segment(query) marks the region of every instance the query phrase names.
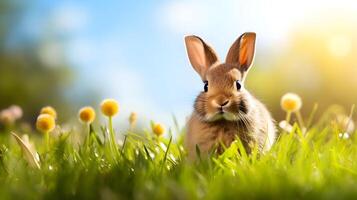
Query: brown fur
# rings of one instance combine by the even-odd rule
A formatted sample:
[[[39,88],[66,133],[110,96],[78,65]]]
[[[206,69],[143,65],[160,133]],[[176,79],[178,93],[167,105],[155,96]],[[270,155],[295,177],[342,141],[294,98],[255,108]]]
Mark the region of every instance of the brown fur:
[[[260,151],[269,150],[275,139],[275,126],[270,114],[264,105],[255,98],[243,87],[239,90],[236,86],[236,80],[241,81],[242,84],[252,62],[254,53],[255,34],[251,33],[246,33],[241,36],[232,46],[227,56],[226,63],[218,64],[218,58],[213,49],[203,42],[203,40],[195,36],[190,36],[186,37],[186,44],[191,64],[204,81],[208,81],[208,91],[200,93],[195,101],[194,110],[187,124],[187,134],[185,142],[190,157],[195,159],[196,153],[196,147],[197,145],[202,153],[206,154],[215,147],[218,147],[218,153],[222,153],[222,144],[228,148],[237,136],[238,136],[249,153],[252,145],[257,145]],[[243,52],[243,55],[239,54]]]

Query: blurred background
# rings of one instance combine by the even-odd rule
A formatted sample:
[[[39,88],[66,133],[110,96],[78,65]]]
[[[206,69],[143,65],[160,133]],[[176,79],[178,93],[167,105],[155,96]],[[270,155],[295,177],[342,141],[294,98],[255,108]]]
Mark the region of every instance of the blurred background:
[[[14,104],[20,105],[24,111],[24,120],[34,121],[41,107],[48,105],[54,106],[59,111],[59,121],[66,122],[76,117],[78,109],[84,105],[91,105],[97,108],[101,100],[108,97],[117,99],[121,107],[121,114],[114,120],[124,123],[132,111],[136,112],[140,121],[145,123],[150,119],[170,125],[172,122],[171,115],[175,115],[182,125],[192,110],[193,101],[203,86],[199,77],[193,70],[188,61],[183,41],[184,36],[190,34],[199,35],[215,48],[223,61],[228,49],[240,34],[247,31],[257,32],[257,46],[255,63],[247,79],[246,87],[267,105],[277,120],[284,118],[284,114],[280,107],[280,97],[287,92],[297,92],[303,99],[303,114],[308,115],[314,103],[319,103],[321,110],[332,104],[342,105],[348,111],[353,103],[357,103],[357,2],[344,0],[303,0],[292,2],[281,0],[266,1],[262,0],[254,1],[216,1],[212,0],[135,2],[110,0],[102,1],[89,0],[85,1],[19,0],[0,0],[0,110]]]

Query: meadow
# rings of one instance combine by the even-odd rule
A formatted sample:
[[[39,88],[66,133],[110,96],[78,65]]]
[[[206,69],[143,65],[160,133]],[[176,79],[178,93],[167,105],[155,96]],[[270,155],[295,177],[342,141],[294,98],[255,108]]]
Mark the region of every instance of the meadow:
[[[188,161],[183,144],[185,132],[184,125],[180,125],[176,122],[174,127],[164,129],[163,125],[153,122],[146,128],[135,129],[136,116],[134,112],[128,119],[131,128],[124,132],[118,132],[113,128],[112,119],[119,111],[114,99],[101,104],[101,112],[96,113],[91,107],[85,107],[79,111],[78,116],[82,122],[81,129],[66,130],[56,123],[56,110],[50,107],[44,108],[36,121],[37,133],[25,132],[15,122],[0,133],[0,199],[226,199],[230,198],[239,199],[353,199],[357,197],[357,150],[353,124],[353,109],[341,122],[337,109],[331,109],[316,119],[316,105],[309,116],[300,116],[299,111],[287,112],[287,120],[279,123],[279,136],[276,143],[270,151],[263,154],[259,153],[255,147],[249,156],[238,139],[219,156],[213,152],[208,157],[202,156],[197,148],[198,160]],[[92,124],[96,115],[106,115],[107,122],[99,126]],[[117,139],[119,135],[124,136]]]

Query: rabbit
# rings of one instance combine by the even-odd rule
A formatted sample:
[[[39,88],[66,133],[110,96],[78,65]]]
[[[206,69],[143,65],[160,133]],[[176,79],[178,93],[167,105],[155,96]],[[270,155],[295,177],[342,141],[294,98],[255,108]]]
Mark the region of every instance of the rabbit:
[[[229,49],[225,62],[221,63],[213,49],[200,38],[193,35],[185,37],[185,43],[188,56],[190,62],[195,71],[199,74],[203,82],[203,90],[197,97],[194,103],[194,110],[186,123],[187,133],[185,140],[185,144],[189,158],[195,160],[198,146],[201,155],[207,155],[214,150],[219,154],[223,153],[224,147],[229,147],[232,142],[238,137],[244,146],[247,153],[251,153],[252,147],[256,144],[260,153],[268,151],[276,140],[276,131],[275,122],[264,104],[259,101],[244,88],[244,81],[253,62],[255,51],[256,34],[252,32],[246,32],[239,37]]]

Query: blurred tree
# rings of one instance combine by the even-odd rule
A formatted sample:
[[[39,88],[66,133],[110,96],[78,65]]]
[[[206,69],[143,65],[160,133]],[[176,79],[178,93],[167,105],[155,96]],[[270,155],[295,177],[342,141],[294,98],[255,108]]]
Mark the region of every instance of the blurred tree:
[[[9,38],[13,39],[14,34],[18,31],[18,26],[24,18],[22,11],[26,5],[20,4],[16,1],[10,0],[2,0],[0,3],[0,110],[12,104],[18,104],[23,108],[25,119],[34,121],[41,107],[47,105],[52,105],[61,112],[63,120],[71,106],[68,102],[64,93],[70,85],[71,79],[71,72],[64,59],[59,62],[58,58],[54,63],[49,53],[52,50],[44,48],[52,41],[37,41],[33,40],[29,41],[23,40],[15,46],[8,45]],[[52,54],[56,54],[57,52],[52,51]],[[61,116],[58,118],[61,120]]]

